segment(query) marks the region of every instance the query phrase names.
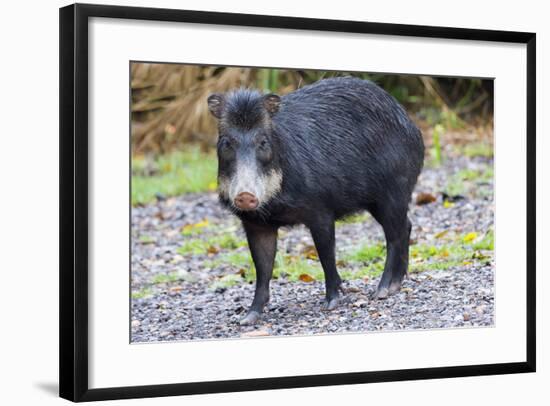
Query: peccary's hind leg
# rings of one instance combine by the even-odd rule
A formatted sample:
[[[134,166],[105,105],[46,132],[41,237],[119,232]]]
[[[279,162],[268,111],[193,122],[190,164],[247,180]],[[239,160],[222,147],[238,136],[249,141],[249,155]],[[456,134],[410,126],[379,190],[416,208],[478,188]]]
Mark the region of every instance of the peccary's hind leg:
[[[411,224],[407,216],[407,206],[399,208],[386,207],[382,210],[376,210],[372,213],[375,218],[383,227],[386,239],[387,255],[384,270],[375,295],[376,298],[381,299],[399,291],[403,280],[407,272],[409,255],[409,241],[411,229]]]
[[[323,216],[318,216],[314,221],[307,225],[311,232],[325,276],[326,298],[324,305],[324,310],[332,310],[338,306],[339,296],[339,292],[342,282],[336,268],[335,251],[335,234],[334,217],[327,215]]]
[[[399,258],[400,264],[394,270],[391,281],[389,290],[389,294],[397,293],[401,288],[402,282],[406,275],[407,275],[409,258],[409,250],[410,236],[412,225],[409,219],[406,217],[406,236],[400,241],[401,249]]]
[[[265,305],[269,300],[269,285],[272,275],[277,245],[277,227],[261,226],[255,224],[243,222],[249,246],[256,270],[256,285],[254,298],[248,313],[240,322],[241,325],[252,325],[258,321]]]

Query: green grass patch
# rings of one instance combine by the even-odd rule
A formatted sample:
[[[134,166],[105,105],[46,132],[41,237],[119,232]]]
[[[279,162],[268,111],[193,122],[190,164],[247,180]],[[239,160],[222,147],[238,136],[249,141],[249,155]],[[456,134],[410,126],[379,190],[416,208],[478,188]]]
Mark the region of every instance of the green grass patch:
[[[204,219],[203,221],[193,224],[186,224],[182,229],[182,235],[186,236],[190,236],[200,234],[206,229],[209,227],[209,223],[208,219]]]
[[[457,235],[451,243],[442,245],[420,244],[412,245],[409,250],[409,268],[411,272],[419,272],[427,270],[446,270],[458,266],[470,264],[477,260],[482,260],[488,257],[479,251],[492,251],[494,247],[494,234],[492,229],[481,238],[475,233],[469,233],[462,235]],[[340,274],[345,279],[352,279],[362,277],[376,277],[382,273],[386,257],[386,251],[383,244],[364,244],[355,250],[348,252],[345,258],[352,267],[341,267]]]
[[[446,258],[453,254],[461,254],[461,246],[457,245],[450,245],[436,246],[424,244],[420,244],[411,247],[409,253],[412,258],[429,259],[435,257]]]
[[[173,273],[163,274],[158,274],[153,277],[151,282],[154,284],[158,284],[175,282],[179,280],[180,280],[180,274],[176,272],[171,272]]]
[[[494,172],[492,167],[488,167],[484,170],[463,169],[457,172],[455,175],[456,178],[461,180],[468,181],[486,182],[491,180],[494,176]]]
[[[190,239],[185,242],[182,246],[178,248],[177,252],[183,255],[187,255],[191,254],[196,255],[206,254],[210,245],[208,242],[200,239]]]
[[[214,259],[203,262],[207,267],[215,267],[219,266],[223,264],[229,264],[238,267],[254,266],[250,253],[247,251],[238,251],[230,253],[224,253],[219,255]]]
[[[210,245],[222,249],[235,249],[247,246],[246,240],[240,239],[232,234],[223,234],[225,235],[210,237],[207,241]]]
[[[479,157],[492,158],[494,155],[494,150],[493,146],[488,143],[479,142],[475,143],[470,143],[465,145],[462,149],[462,154],[468,157]]]
[[[274,276],[278,278],[284,276],[290,281],[297,281],[301,280],[307,282],[313,280],[324,280],[324,273],[319,262],[295,257],[287,255],[281,255],[279,263],[274,269]]]
[[[489,167],[484,170],[463,169],[457,172],[452,176],[450,178],[446,186],[446,191],[448,195],[453,196],[462,195],[466,194],[468,190],[480,183],[485,183],[491,181],[494,176],[494,171],[492,167]]]
[[[369,214],[365,212],[366,213],[359,213],[348,216],[345,217],[337,221],[336,222],[336,226],[340,226],[344,225],[349,224],[363,223],[369,219]]]
[[[273,279],[284,278],[292,282],[300,281],[307,282],[314,280],[324,280],[324,274],[320,261],[300,257],[279,252],[276,257],[273,272]],[[253,261],[249,252],[235,252],[237,253],[225,254],[215,260],[210,262],[209,265],[218,265],[221,263],[230,264],[240,270],[242,275],[247,282],[255,281],[256,276]],[[383,270],[383,261],[381,261],[371,263],[366,266],[357,267],[354,269],[349,269],[347,262],[343,265],[339,265],[339,273],[345,279],[356,279],[366,277],[364,276],[373,277],[378,276]],[[380,256],[370,258],[382,259]],[[379,250],[378,245],[375,249]],[[362,256],[363,259],[367,257]]]
[[[322,268],[318,261],[304,259],[279,252],[276,257],[273,272],[273,279],[285,277],[290,281],[299,281],[303,274],[303,279],[313,278],[315,280],[323,280],[324,276]],[[222,254],[213,260],[205,262],[205,266],[214,267],[224,264],[230,265],[236,269],[241,277],[247,282],[253,282],[256,278],[256,273],[254,264],[251,255],[249,251],[237,251],[237,252]]]
[[[493,230],[489,230],[482,239],[472,244],[472,248],[475,250],[479,250],[492,251],[494,250],[494,232]]]
[[[219,235],[205,236],[201,238],[190,236],[200,234],[206,229],[206,225],[199,228],[192,224],[190,228],[186,230],[186,225],[182,234],[188,237],[181,247],[178,248],[178,253],[185,255],[193,255],[216,254],[221,250],[234,250],[246,246],[247,242],[243,239],[237,237],[231,233],[226,233]],[[203,223],[207,223],[206,219]]]
[[[354,262],[369,263],[375,261],[383,260],[385,257],[385,246],[382,244],[375,244],[373,245],[367,244],[361,246],[357,249],[349,253],[345,256],[346,260]]]
[[[410,268],[411,272],[418,272],[428,270],[446,270],[454,267],[467,265],[472,263],[477,260],[483,260],[488,257],[479,251],[494,251],[494,232],[491,230],[480,239],[477,233],[473,232],[462,235],[458,235],[456,239],[453,243],[440,246],[436,246],[424,244],[410,247]]]
[[[365,266],[355,269],[344,268],[338,271],[343,280],[361,279],[366,277],[373,278],[377,277],[382,274],[384,266],[384,262],[379,262],[371,264],[370,266]]]
[[[204,192],[216,189],[217,167],[217,159],[214,153],[203,153],[198,146],[192,146],[183,151],[174,152],[154,158],[138,157],[132,157],[131,201],[133,205],[149,203],[154,200],[156,195],[173,196],[188,193]],[[146,168],[150,168],[151,176],[147,173]]]
[[[479,251],[492,251],[494,247],[494,234],[492,230],[481,237],[475,232],[455,236],[450,243],[442,245],[418,244],[410,246],[409,256],[410,260],[409,267],[410,272],[420,272],[428,270],[446,270],[471,264],[476,261],[488,259],[488,255]],[[343,279],[376,278],[383,272],[386,256],[386,250],[383,243],[364,244],[356,249],[343,254],[338,261],[339,274]],[[292,282],[300,281],[307,282],[317,280],[324,281],[324,273],[321,265],[318,260],[278,252],[275,261],[273,276],[274,280],[283,277]],[[254,264],[248,249],[226,253],[222,253],[212,260],[205,262],[205,266],[212,267],[223,265],[229,265],[235,269],[235,274],[228,275],[215,282],[213,288],[231,286],[240,282],[254,282],[256,277]],[[229,243],[233,247],[234,241]],[[244,245],[244,240],[239,243]]]
[[[211,284],[210,287],[211,290],[214,290],[222,288],[227,288],[238,284],[242,282],[243,277],[239,274],[228,274],[218,279]]]
[[[225,254],[219,260],[233,265],[239,267],[254,267],[254,264],[251,255],[248,251],[244,251],[240,252],[236,252]]]
[[[138,238],[138,241],[143,244],[151,244],[155,242],[155,240],[153,237],[145,235],[143,235]]]
[[[151,288],[147,287],[141,289],[136,291],[132,291],[131,295],[132,299],[140,299],[147,298],[153,296],[153,292]]]
[[[230,253],[225,253],[218,256],[214,259],[205,262],[204,265],[210,268],[214,268],[223,265],[230,265],[235,268],[236,271],[239,272],[239,276],[247,282],[251,282],[255,280],[255,267],[251,255],[249,251],[238,251]]]
[[[414,263],[410,264],[409,268],[409,272],[416,273],[430,270],[433,271],[442,271],[450,269],[464,264],[464,261],[460,260],[439,260],[434,262],[424,263]]]
[[[425,260],[436,258],[434,259],[453,260],[451,259],[463,260],[471,257],[472,251],[466,248],[465,243],[458,242],[456,243],[439,246],[424,244],[415,245],[410,248],[410,258]]]

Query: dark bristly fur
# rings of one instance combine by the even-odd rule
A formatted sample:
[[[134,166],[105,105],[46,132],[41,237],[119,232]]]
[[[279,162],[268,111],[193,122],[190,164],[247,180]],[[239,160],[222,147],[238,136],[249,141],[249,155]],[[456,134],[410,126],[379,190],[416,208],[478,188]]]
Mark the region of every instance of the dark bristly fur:
[[[261,123],[265,116],[265,111],[262,102],[262,96],[258,91],[247,89],[242,89],[229,94],[225,101],[223,121],[226,126],[233,126],[240,129],[249,130]]]
[[[347,77],[322,80],[279,98],[272,114],[266,110],[266,97],[253,90],[238,90],[223,96],[223,106],[220,118],[220,143],[226,137],[241,148],[249,148],[254,155],[254,140],[261,138],[267,139],[273,156],[269,162],[257,166],[266,171],[276,169],[282,172],[282,184],[279,192],[261,206],[261,210],[236,211],[245,227],[258,273],[256,296],[250,313],[260,313],[269,296],[267,289],[272,266],[271,252],[277,228],[284,225],[303,224],[310,228],[326,276],[328,308],[335,307],[340,281],[334,261],[334,220],[367,209],[385,230],[388,252],[385,269],[376,296],[382,298],[398,290],[407,269],[410,226],[407,214],[411,194],[423,164],[424,148],[421,133],[393,97],[370,81]],[[233,166],[220,156],[220,177],[231,177]],[[220,200],[225,205],[231,207],[233,203],[221,195]],[[248,321],[254,322],[259,316],[253,314]]]

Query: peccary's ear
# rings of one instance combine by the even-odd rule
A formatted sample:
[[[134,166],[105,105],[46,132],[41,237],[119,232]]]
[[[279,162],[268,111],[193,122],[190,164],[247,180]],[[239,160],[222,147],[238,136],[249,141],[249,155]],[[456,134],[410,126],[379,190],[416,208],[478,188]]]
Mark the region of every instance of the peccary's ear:
[[[214,116],[219,119],[221,118],[223,108],[225,101],[223,94],[215,93],[211,95],[210,95],[207,100],[209,109],[213,116]]]
[[[263,100],[264,106],[270,115],[272,116],[278,112],[280,106],[281,100],[281,99],[278,95],[274,94],[268,94],[264,96]]]

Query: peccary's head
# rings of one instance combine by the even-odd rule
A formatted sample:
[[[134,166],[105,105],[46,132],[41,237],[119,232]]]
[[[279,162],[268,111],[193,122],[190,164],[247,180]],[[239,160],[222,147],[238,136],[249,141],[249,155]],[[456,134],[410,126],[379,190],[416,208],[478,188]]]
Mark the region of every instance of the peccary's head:
[[[241,211],[251,211],[259,209],[268,202],[280,191],[282,182],[282,173],[280,165],[278,140],[273,131],[272,117],[278,112],[281,101],[280,97],[274,94],[263,95],[256,91],[242,89],[225,94],[213,94],[208,97],[208,106],[210,111],[218,120],[219,135],[217,144],[218,166],[218,188],[221,199]]]

